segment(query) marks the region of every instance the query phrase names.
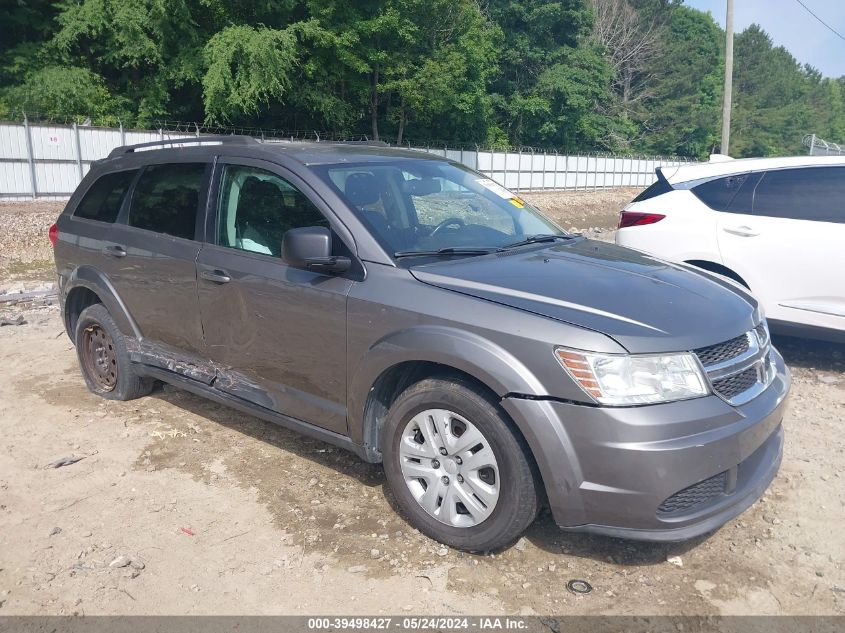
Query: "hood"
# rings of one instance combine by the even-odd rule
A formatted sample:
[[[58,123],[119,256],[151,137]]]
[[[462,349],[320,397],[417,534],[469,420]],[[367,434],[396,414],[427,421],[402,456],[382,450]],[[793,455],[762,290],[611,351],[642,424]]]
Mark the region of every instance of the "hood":
[[[523,248],[482,256],[415,266],[409,270],[420,282],[520,309],[609,335],[630,352],[641,353],[690,350],[728,340],[753,328],[756,303],[753,298],[717,276],[690,270],[683,266],[662,261],[639,252],[611,244],[583,239],[578,239],[541,248]],[[577,342],[561,342],[577,347]]]

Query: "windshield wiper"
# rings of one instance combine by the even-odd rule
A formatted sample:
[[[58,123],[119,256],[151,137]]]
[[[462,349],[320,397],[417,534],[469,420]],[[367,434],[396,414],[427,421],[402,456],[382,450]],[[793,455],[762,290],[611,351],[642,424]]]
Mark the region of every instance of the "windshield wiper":
[[[568,240],[575,239],[576,236],[572,235],[556,234],[538,234],[529,236],[525,239],[503,246],[498,250],[504,250],[536,243],[551,242],[558,240]]]
[[[449,247],[445,247],[437,250],[427,250],[415,251],[411,250],[403,251],[398,251],[394,253],[394,258],[412,257],[421,256],[430,256],[475,255],[483,255],[495,252],[495,248],[450,247]]]

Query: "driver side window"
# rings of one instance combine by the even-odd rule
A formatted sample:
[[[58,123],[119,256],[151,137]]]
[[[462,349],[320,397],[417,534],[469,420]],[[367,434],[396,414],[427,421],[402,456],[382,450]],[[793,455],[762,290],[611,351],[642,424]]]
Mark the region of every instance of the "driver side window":
[[[312,226],[329,226],[328,221],[310,200],[290,183],[272,172],[248,166],[226,165],[224,168],[218,205],[216,233],[216,244],[245,251],[280,257],[282,238],[285,232],[293,228]]]

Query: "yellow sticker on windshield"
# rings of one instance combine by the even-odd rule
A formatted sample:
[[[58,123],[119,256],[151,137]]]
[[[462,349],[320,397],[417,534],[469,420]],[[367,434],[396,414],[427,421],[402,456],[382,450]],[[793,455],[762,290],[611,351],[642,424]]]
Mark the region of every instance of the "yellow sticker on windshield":
[[[511,204],[512,204],[518,208],[524,208],[525,204],[525,202],[521,199],[517,197],[512,197],[510,200]]]

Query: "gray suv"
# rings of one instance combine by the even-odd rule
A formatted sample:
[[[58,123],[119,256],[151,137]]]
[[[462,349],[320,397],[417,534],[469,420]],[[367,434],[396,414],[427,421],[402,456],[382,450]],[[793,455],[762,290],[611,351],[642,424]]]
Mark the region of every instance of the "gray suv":
[[[264,143],[241,137],[210,138],[122,147],[93,165],[52,229],[65,328],[74,342],[88,388],[105,398],[123,400],[148,395],[160,380],[354,452],[367,462],[382,463],[397,505],[413,527],[450,546],[479,552],[505,546],[519,536],[546,504],[560,528],[644,540],[683,540],[715,529],[753,504],[777,473],[783,446],[782,418],[791,377],[771,342],[763,313],[751,294],[726,278],[564,232],[512,192],[457,163],[422,153],[356,144]]]

